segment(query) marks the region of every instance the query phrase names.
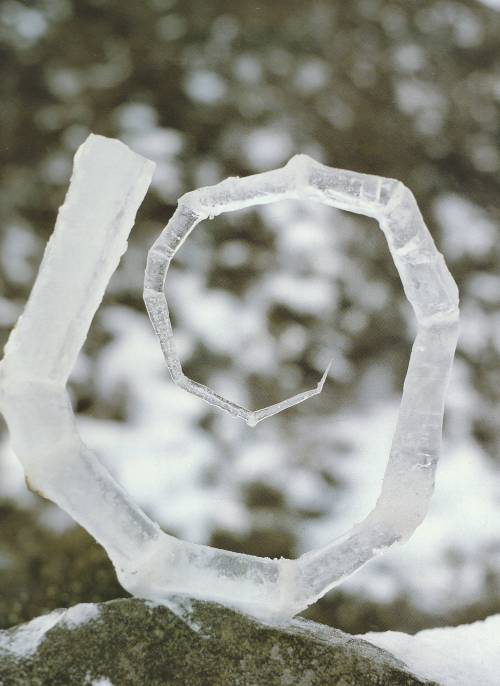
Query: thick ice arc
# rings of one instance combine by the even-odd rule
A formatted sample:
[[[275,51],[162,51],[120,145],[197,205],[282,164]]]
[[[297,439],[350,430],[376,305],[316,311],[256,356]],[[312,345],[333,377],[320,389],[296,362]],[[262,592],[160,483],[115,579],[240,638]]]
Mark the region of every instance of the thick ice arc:
[[[258,558],[181,541],[162,532],[114,481],[95,455],[80,440],[65,385],[109,279],[125,247],[134,216],[152,176],[152,165],[116,141],[91,136],[75,156],[75,169],[64,206],[61,210],[23,317],[12,332],[4,360],[0,364],[0,408],[8,422],[14,448],[32,485],[67,511],[106,548],[123,586],[132,593],[157,600],[177,592],[227,603],[260,616],[296,614],[393,542],[407,539],[426,516],[440,451],[444,398],[458,334],[458,290],[419,213],[413,194],[398,181],[333,169],[312,161],[308,156],[294,157],[284,168],[242,179],[230,179],[182,197],[169,230],[160,237],[153,251],[146,278],[146,298],[156,331],[169,326],[164,316],[165,303],[156,286],[163,283],[167,257],[203,216],[286,198],[305,197],[378,219],[419,325],[406,377],[399,417],[380,496],[372,513],[339,539],[296,560]],[[160,259],[154,260],[154,250],[159,249]]]

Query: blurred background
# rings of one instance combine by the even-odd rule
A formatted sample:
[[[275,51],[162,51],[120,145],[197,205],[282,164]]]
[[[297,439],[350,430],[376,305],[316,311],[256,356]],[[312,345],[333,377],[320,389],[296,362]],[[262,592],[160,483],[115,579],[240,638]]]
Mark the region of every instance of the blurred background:
[[[334,363],[322,394],[251,429],[173,386],[142,303],[141,290],[147,250],[170,217],[180,194],[199,186],[280,166],[299,151],[329,165],[400,179],[411,188],[461,291],[462,332],[449,393],[443,454],[430,514],[409,543],[373,561],[310,609],[305,615],[351,632],[392,629],[408,630],[477,620],[500,610],[500,242],[500,3],[469,0],[305,0],[29,0],[0,1],[0,158],[0,347],[22,310],[69,181],[73,155],[90,131],[119,138],[157,163],[153,185],[139,212],[127,251],[112,281],[71,380],[70,390],[84,440],[98,451],[110,471],[165,530],[194,541],[259,555],[294,556],[327,542],[361,519],[375,503],[388,455],[415,325],[384,239],[375,222],[308,202],[285,202],[222,215],[199,226],[176,257],[167,279],[167,292],[186,374],[251,407],[257,409],[315,385],[331,357]],[[60,510],[29,492],[0,423],[0,629],[66,604],[124,596],[104,552]]]

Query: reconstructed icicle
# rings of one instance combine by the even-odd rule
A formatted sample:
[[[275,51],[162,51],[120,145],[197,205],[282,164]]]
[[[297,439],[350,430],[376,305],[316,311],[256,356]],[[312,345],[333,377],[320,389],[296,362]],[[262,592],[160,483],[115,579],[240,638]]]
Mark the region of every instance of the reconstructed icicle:
[[[332,363],[331,360],[317,385],[313,388],[297,394],[282,401],[258,410],[250,410],[222,396],[207,386],[192,380],[184,374],[176,348],[165,291],[165,282],[169,266],[174,256],[194,227],[206,218],[212,218],[217,214],[242,208],[252,204],[260,204],[259,200],[249,203],[246,194],[250,179],[261,178],[263,183],[266,177],[278,174],[280,170],[242,179],[229,179],[211,188],[203,188],[184,195],[179,201],[178,208],[160,236],[149,251],[145,276],[143,296],[152,325],[159,338],[161,347],[172,379],[176,385],[224,411],[236,418],[241,418],[250,426],[256,426],[259,422],[321,393]],[[289,194],[285,197],[296,197]]]
[[[174,355],[168,312],[162,289],[167,266],[178,246],[201,219],[226,211],[287,198],[308,198],[378,219],[419,325],[405,381],[400,412],[380,495],[373,511],[340,538],[295,560],[259,558],[185,542],[163,533],[128,496],[79,438],[65,385],[106,286],[126,246],[126,239],[152,175],[152,164],[115,141],[92,135],[77,153],[71,185],[24,314],[12,332],[0,370],[0,409],[8,421],[14,450],[22,462],[31,485],[65,509],[106,548],[124,588],[143,597],[159,600],[175,593],[221,601],[260,616],[293,616],[391,544],[408,538],[425,517],[433,488],[435,471],[440,452],[444,398],[458,334],[458,291],[423,221],[412,193],[397,181],[329,168],[301,155],[293,158],[284,168],[241,179],[233,179],[183,196],[167,231],[162,234],[150,252],[145,291],[149,313],[175,374],[183,375]]]

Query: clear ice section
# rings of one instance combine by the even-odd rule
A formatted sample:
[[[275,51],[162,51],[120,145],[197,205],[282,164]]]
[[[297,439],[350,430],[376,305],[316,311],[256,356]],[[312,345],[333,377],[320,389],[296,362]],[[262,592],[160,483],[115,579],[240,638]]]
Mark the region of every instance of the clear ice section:
[[[390,545],[407,539],[426,516],[440,452],[445,393],[458,335],[458,290],[425,225],[411,192],[397,181],[327,167],[299,154],[283,168],[244,178],[233,178],[182,196],[173,217],[149,253],[144,292],[147,309],[174,379],[206,400],[252,424],[263,418],[227,401],[184,377],[175,349],[164,289],[168,266],[178,248],[198,222],[220,213],[288,198],[306,198],[378,219],[419,325],[404,385],[399,416],[380,495],[372,512],[341,537],[295,560],[259,558],[182,541],[161,531],[112,478],[95,454],[80,440],[65,385],[108,282],[126,246],[126,240],[153,174],[153,165],[116,141],[92,135],[77,152],[71,184],[25,311],[11,334],[0,369],[0,409],[7,419],[14,450],[21,461],[31,486],[63,507],[103,545],[114,564],[121,584],[133,594],[160,601],[175,593],[218,601],[263,618],[294,616]],[[271,414],[285,407],[280,403],[259,412]],[[304,393],[285,402],[286,406],[304,399]]]
[[[194,228],[203,220],[225,212],[293,196],[286,192],[286,179],[280,179],[276,171],[267,173],[270,177],[269,187],[264,190],[262,174],[242,179],[227,179],[216,186],[197,190],[181,197],[178,208],[165,229],[149,251],[144,284],[143,297],[153,327],[158,337],[172,379],[177,386],[235,417],[242,419],[251,427],[268,418],[321,393],[332,363],[330,362],[316,386],[279,402],[258,410],[250,410],[222,396],[207,386],[192,380],[184,374],[176,348],[165,290],[167,271],[174,256]],[[279,182],[272,185],[274,179]]]

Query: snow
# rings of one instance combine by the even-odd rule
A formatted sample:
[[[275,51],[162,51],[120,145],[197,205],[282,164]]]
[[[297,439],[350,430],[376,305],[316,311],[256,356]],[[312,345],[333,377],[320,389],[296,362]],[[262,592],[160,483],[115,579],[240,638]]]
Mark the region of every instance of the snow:
[[[44,639],[47,632],[58,624],[64,614],[64,610],[56,610],[48,614],[38,617],[14,630],[10,632],[0,631],[0,655],[13,655],[17,657],[27,657],[34,654]]]
[[[185,142],[185,135],[177,129],[162,127],[157,124],[157,113],[152,107],[144,103],[132,102],[120,106],[115,113],[115,120],[121,132],[121,139],[136,152],[155,162],[156,168],[151,187],[162,200],[173,204],[181,191],[181,169],[178,159],[184,148]]]
[[[451,260],[455,260],[466,257],[471,258],[482,258],[489,254],[492,245],[496,241],[497,227],[488,217],[486,212],[471,202],[457,195],[449,193],[440,195],[434,204],[433,211],[441,227],[443,234],[443,246],[445,253]]]
[[[0,296],[0,326],[4,327],[8,326],[12,326],[15,322],[20,314],[18,306],[12,302]]]
[[[47,31],[48,25],[47,20],[43,13],[36,9],[23,6],[21,3],[14,2],[7,3],[1,8],[0,17],[7,30],[8,34],[13,33],[18,40],[20,45],[26,45],[30,46],[35,43],[44,36]]]
[[[39,245],[34,235],[26,228],[20,224],[15,224],[6,228],[3,238],[2,247],[2,252],[0,255],[0,262],[2,270],[14,283],[27,283],[34,277],[33,268],[29,262],[38,252]]]
[[[90,672],[88,672],[84,682],[86,686],[113,686],[113,684],[109,678],[104,676],[94,677],[91,676]]]
[[[481,3],[491,8],[496,10],[500,10],[500,0],[479,0]]]
[[[243,159],[253,170],[258,171],[281,164],[293,153],[293,144],[291,136],[283,127],[277,126],[266,126],[268,127],[255,128],[250,131],[241,142]]]
[[[0,631],[0,655],[13,655],[20,658],[28,657],[34,654],[38,649],[48,632],[57,625],[64,625],[70,630],[99,617],[99,609],[97,605],[89,604],[79,604],[67,610],[57,609],[50,613],[36,618],[14,629],[6,631]]]
[[[188,96],[195,101],[207,105],[212,105],[221,101],[226,93],[226,85],[223,79],[215,72],[207,70],[198,70],[190,73],[184,84],[184,88]]]
[[[73,629],[79,626],[97,618],[100,613],[99,607],[95,604],[89,603],[81,603],[66,610],[63,617],[61,618],[61,622],[65,624],[68,628]]]
[[[494,615],[484,620],[468,625],[424,630],[413,636],[398,632],[368,633],[359,637],[390,652],[405,663],[413,673],[425,679],[434,680],[442,686],[470,686],[474,684],[482,686],[497,686],[499,682],[500,666],[500,615]]]

